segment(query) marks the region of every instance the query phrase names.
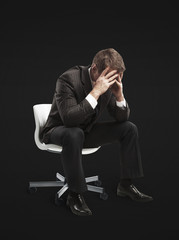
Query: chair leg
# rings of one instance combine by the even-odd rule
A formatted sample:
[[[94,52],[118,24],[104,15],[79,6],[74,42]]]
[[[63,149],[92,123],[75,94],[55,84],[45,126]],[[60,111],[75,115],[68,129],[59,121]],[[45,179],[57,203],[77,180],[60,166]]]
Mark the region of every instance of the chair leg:
[[[68,188],[68,184],[66,183],[57,193],[58,198],[60,198],[65,192]]]
[[[87,183],[91,183],[92,182],[96,183],[97,186],[89,185],[87,184],[88,191],[91,191],[99,193],[103,193],[104,192],[104,188],[100,187],[99,186],[99,177],[97,176],[93,176],[85,178],[86,182]]]
[[[99,177],[97,176],[90,176],[92,177],[87,177],[85,178],[86,182],[87,183],[92,182],[99,181]]]
[[[57,171],[56,176],[56,181],[43,181],[33,182],[29,182],[29,190],[38,188],[39,187],[62,187],[57,193],[56,195],[59,200],[65,192],[66,192],[68,188],[68,184],[65,181],[65,177],[60,174]],[[98,176],[93,176],[89,177],[85,177],[86,183],[92,183],[92,182],[96,183],[96,186],[87,184],[87,187],[88,191],[97,192],[95,193],[100,193],[100,198],[104,200],[105,200],[109,197],[108,196],[105,192],[104,188],[99,186],[101,183]]]
[[[46,187],[63,187],[65,184],[65,179],[61,174],[57,173],[56,175],[56,179],[58,180],[54,181],[41,181],[33,182],[29,182],[29,189],[31,188]]]
[[[65,185],[64,184],[64,182],[56,181],[40,181],[38,182],[30,182],[29,184],[29,188],[30,188],[37,187],[35,188],[40,187],[57,187]]]
[[[61,181],[64,182],[65,182],[65,177],[63,176],[57,172],[56,175],[56,179]]]

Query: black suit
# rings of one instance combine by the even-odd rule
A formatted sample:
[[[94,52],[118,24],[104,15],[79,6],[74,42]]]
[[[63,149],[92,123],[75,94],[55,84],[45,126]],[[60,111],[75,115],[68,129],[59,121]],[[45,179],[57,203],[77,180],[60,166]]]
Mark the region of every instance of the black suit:
[[[89,66],[76,66],[63,73],[57,80],[56,87],[53,99],[52,106],[49,116],[45,125],[41,132],[41,138],[43,142],[57,144],[63,146],[62,157],[62,161],[67,181],[70,189],[77,192],[82,192],[86,190],[85,178],[82,166],[82,162],[81,151],[83,147],[94,147],[99,146],[117,141],[121,143],[121,157],[120,161],[121,165],[121,178],[131,178],[143,176],[138,138],[137,127],[132,123],[128,121],[130,111],[127,101],[126,103],[126,107],[118,107],[116,104],[116,99],[110,90],[106,91],[98,100],[97,108],[93,109],[89,102],[84,98],[89,94],[92,89],[92,85],[90,79],[88,71]],[[108,122],[96,122],[106,107],[115,120]]]
[[[92,127],[97,121],[99,117],[102,113],[106,107],[107,107],[110,114],[119,122],[125,121],[128,119],[130,111],[128,105],[124,108],[120,108],[116,106],[116,99],[112,94],[110,90],[100,96],[99,102],[97,106],[98,114],[96,114],[96,109],[93,109],[89,103],[85,98],[89,94],[92,89],[91,81],[90,80],[88,70],[89,66],[76,66],[63,73],[57,80],[56,87],[53,99],[52,106],[47,122],[43,129],[42,134],[42,141],[46,143],[48,142],[50,133],[54,127],[61,125],[68,127],[72,127],[74,126],[82,128],[85,132],[89,132]]]

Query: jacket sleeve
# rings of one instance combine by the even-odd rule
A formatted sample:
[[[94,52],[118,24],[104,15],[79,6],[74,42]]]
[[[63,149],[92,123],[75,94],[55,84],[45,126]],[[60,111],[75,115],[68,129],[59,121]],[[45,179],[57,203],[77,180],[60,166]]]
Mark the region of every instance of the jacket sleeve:
[[[108,111],[113,118],[117,120],[116,121],[120,122],[127,121],[129,118],[130,113],[130,109],[126,100],[126,107],[118,107],[116,104],[116,99],[114,95],[112,94],[111,93],[111,97],[107,106]]]
[[[90,104],[85,98],[79,103],[77,103],[77,100],[75,96],[75,91],[73,86],[69,82],[64,79],[59,78],[57,82],[55,94],[56,106],[57,104],[58,111],[60,115],[65,126],[69,127],[78,126],[83,123],[95,113],[95,111]]]

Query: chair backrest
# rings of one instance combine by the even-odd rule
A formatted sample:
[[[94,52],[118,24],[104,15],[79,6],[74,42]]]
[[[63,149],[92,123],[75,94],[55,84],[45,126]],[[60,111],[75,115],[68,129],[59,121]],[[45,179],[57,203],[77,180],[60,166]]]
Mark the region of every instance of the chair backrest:
[[[37,104],[33,106],[33,109],[35,121],[35,126],[34,139],[36,144],[38,148],[42,150],[46,150],[47,148],[45,144],[41,142],[39,136],[41,128],[44,126],[47,120],[49,113],[51,109],[51,104]]]

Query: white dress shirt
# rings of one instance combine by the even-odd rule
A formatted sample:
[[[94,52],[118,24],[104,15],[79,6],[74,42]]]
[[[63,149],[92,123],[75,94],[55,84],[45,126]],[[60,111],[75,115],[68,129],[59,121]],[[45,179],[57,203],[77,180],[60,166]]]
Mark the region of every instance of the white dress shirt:
[[[86,100],[89,102],[93,109],[95,108],[98,103],[96,99],[89,93],[86,97]],[[120,101],[116,101],[116,105],[119,107],[121,107],[125,106],[126,108],[126,103],[125,98],[124,100],[119,102]],[[92,88],[94,84],[91,78],[90,73],[90,67],[88,70],[90,79],[91,80]]]

